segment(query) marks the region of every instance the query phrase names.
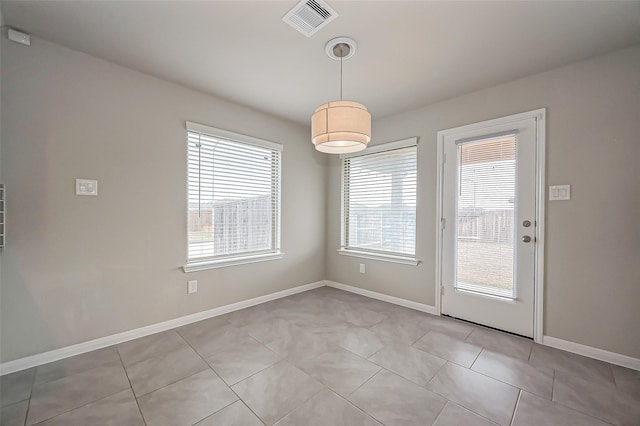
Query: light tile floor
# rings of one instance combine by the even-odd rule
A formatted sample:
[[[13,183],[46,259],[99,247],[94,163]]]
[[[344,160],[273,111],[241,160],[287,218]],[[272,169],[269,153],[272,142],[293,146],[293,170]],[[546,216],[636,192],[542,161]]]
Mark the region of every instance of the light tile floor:
[[[237,312],[1,377],[1,425],[244,425],[438,425],[640,425],[640,373],[533,343],[531,341],[447,318],[433,316],[339,290],[324,287]]]

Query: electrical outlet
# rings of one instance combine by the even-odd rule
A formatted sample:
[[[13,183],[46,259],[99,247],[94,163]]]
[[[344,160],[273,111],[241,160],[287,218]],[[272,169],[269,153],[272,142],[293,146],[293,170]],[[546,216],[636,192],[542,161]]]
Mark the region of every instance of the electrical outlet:
[[[359,264],[359,272],[363,274],[365,273],[365,264]]]
[[[188,294],[196,293],[197,291],[197,284],[198,284],[197,280],[190,280],[192,281],[188,281]]]

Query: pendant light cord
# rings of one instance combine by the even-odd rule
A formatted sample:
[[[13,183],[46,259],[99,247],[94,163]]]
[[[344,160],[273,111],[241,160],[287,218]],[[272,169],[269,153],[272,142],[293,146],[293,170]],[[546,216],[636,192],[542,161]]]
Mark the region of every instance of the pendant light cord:
[[[341,56],[340,59],[340,99],[342,102],[343,96],[343,56]]]

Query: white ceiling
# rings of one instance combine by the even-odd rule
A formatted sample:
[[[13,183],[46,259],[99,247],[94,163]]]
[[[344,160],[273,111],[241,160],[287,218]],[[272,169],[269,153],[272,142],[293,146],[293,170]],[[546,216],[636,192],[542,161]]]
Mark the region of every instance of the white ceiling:
[[[316,106],[339,97],[339,63],[331,60],[324,54],[324,45],[330,38],[348,35],[358,43],[358,51],[355,57],[344,63],[344,98],[364,103],[375,119],[550,69],[607,52],[640,43],[640,1],[604,2],[568,1],[470,1],[466,2],[398,1],[327,1],[340,16],[309,39],[280,20],[298,1],[3,1],[0,5],[7,25],[128,67],[285,118],[307,124]]]

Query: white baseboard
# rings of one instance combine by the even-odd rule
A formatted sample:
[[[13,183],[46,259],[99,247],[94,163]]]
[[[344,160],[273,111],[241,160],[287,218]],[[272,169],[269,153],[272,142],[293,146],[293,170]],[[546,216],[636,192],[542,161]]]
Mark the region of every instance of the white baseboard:
[[[110,346],[203,320],[313,289],[326,286],[335,288],[431,314],[437,315],[436,307],[335,282],[326,280],[299,286],[274,293],[250,299],[143,327],[73,345],[26,357],[0,364],[0,375],[7,374]],[[543,344],[552,347],[640,371],[640,359],[627,356],[549,336],[543,336]]]
[[[434,315],[438,315],[437,311],[435,306],[428,305],[392,296],[387,295],[348,285],[327,280],[325,282],[327,286],[343,290],[379,300],[402,306]]]
[[[219,307],[155,324],[127,331],[104,337],[73,345],[10,361],[0,364],[0,375],[11,373],[88,352],[171,329],[199,321],[228,313],[270,301],[324,286],[326,281],[319,281],[262,296]]]
[[[552,347],[581,355],[621,366],[640,371],[640,359],[620,354],[565,340],[549,336],[543,336],[543,344]]]
[[[549,346],[588,357],[636,370],[640,370],[640,359],[572,342],[549,336],[543,336],[543,344]],[[347,291],[368,297],[402,306],[438,316],[436,307],[399,298],[332,281],[325,281],[327,286]]]

